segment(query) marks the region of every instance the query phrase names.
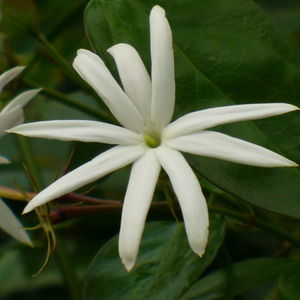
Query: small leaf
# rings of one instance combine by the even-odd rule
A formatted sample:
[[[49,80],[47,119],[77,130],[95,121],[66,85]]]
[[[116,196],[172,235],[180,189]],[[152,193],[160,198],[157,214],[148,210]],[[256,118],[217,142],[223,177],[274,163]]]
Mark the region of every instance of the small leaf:
[[[186,235],[183,223],[167,222],[153,222],[147,224],[144,233],[137,263],[133,270],[128,274],[122,264],[118,254],[118,236],[114,238],[101,249],[90,266],[85,284],[85,300],[115,299],[122,300],[149,300],[147,299],[165,300],[178,299],[200,276],[203,272],[213,260],[222,241],[224,236],[225,224],[224,220],[213,214],[210,220],[210,231],[209,242],[205,254],[202,258],[193,253],[188,244]]]
[[[2,20],[0,24],[0,30],[5,33],[10,35],[23,36],[29,36],[33,37],[39,34],[40,30],[40,23],[38,11],[35,5],[32,0],[4,0],[1,6],[2,16]]]
[[[244,293],[275,278],[292,266],[293,261],[286,259],[279,259],[263,258],[261,259],[254,259],[241,262],[235,264],[230,267],[213,272],[193,285],[184,296],[179,299],[181,300],[224,300]],[[286,298],[290,300],[297,298]]]

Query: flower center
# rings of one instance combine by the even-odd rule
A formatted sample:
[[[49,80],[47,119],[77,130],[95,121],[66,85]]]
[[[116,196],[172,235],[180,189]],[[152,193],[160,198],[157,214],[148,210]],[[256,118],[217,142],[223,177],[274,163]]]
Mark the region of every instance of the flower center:
[[[155,148],[159,146],[160,144],[160,140],[158,136],[156,139],[149,135],[150,134],[145,134],[144,137],[145,141],[148,147],[149,146],[151,148]]]

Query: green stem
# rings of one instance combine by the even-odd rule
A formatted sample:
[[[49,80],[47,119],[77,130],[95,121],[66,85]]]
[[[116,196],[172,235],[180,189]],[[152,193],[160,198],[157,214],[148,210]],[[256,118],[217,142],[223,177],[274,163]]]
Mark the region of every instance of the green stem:
[[[254,218],[253,215],[249,215],[242,213],[219,207],[209,206],[209,211],[218,213],[232,218],[244,223],[261,229],[265,231],[273,234],[287,241],[300,249],[300,239],[292,235],[288,232],[274,225],[258,219]],[[55,224],[62,222],[66,220],[75,218],[100,214],[113,213],[120,212],[122,208],[122,203],[117,203],[113,205],[96,205],[73,207],[64,207],[56,209],[51,211],[51,221]],[[152,203],[150,210],[164,210],[168,207],[166,202],[159,202],[157,203]]]
[[[85,90],[92,94],[99,104],[103,106],[103,102],[100,99],[97,93],[84,81],[80,78],[80,77],[71,66],[56,50],[47,40],[44,35],[40,33],[40,34],[36,36],[37,41],[42,45],[44,49],[47,53],[56,63],[65,73],[66,75],[80,86]]]
[[[38,41],[43,47],[44,49],[47,53],[56,63],[72,80],[80,85],[84,85],[84,88],[86,88],[86,85],[80,78],[70,65],[56,50],[47,40],[42,33],[36,36],[36,37]]]
[[[83,291],[76,274],[76,271],[73,264],[67,254],[67,252],[64,248],[64,243],[63,239],[58,236],[57,237],[57,245],[56,250],[55,252],[58,263],[69,290],[70,295],[72,300],[81,300],[82,298]]]
[[[258,219],[251,215],[246,214],[219,207],[214,207],[212,206],[208,208],[212,212],[216,212],[223,215],[227,216],[240,221],[244,223],[261,229],[265,231],[281,237],[283,239],[287,241],[297,247],[300,248],[300,239],[292,235],[288,232],[274,225]]]
[[[103,121],[113,123],[117,123],[113,116],[106,111],[101,111],[103,110],[96,109],[93,107],[85,104],[73,98],[48,88],[45,88],[39,93],[52,98],[59,102],[69,106],[82,112],[84,112],[91,116],[95,117]],[[23,83],[28,87],[33,88],[39,87],[40,86],[36,83],[32,81],[27,79],[23,79]]]
[[[34,157],[34,153],[30,144],[30,141],[26,138],[22,136],[16,135],[15,135],[25,166],[26,166],[30,173],[32,178],[34,179],[36,183],[39,188],[43,187],[42,176],[41,178],[40,170],[38,166]]]

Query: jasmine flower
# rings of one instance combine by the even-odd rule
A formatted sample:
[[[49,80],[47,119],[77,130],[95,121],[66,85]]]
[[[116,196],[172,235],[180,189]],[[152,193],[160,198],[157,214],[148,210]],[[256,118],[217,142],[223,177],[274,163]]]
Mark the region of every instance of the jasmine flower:
[[[24,92],[11,101],[0,113],[0,138],[6,134],[5,130],[17,125],[23,123],[24,119],[23,108],[41,89],[35,89]],[[17,240],[28,245],[33,246],[29,236],[25,230],[21,229],[22,225],[5,203],[4,203],[0,197],[0,228],[1,228]],[[18,66],[7,71],[0,76],[0,93],[1,93],[5,85],[11,81],[23,71],[25,67],[21,66]],[[8,159],[0,155],[0,164],[9,163]]]
[[[96,142],[117,145],[61,178],[37,195],[25,208],[25,213],[56,198],[79,188],[129,164],[133,163],[123,208],[119,241],[119,254],[127,270],[131,270],[135,264],[146,219],[161,168],[168,174],[182,211],[189,243],[193,251],[201,257],[207,245],[209,223],[207,205],[197,178],[180,151],[197,155],[201,155],[253,166],[274,167],[297,166],[297,164],[269,150],[251,143],[216,132],[206,130],[215,126],[235,122],[265,118],[297,110],[295,106],[283,103],[267,104],[237,105],[207,109],[190,113],[171,123],[175,102],[175,86],[174,63],[171,30],[163,9],[155,5],[150,14],[151,52],[152,65],[150,78],[138,53],[133,47],[127,44],[117,44],[108,50],[115,60],[123,87],[121,88],[98,56],[87,50],[79,50],[73,65],[78,74],[97,92],[123,127],[100,122],[88,121],[55,121],[31,123],[15,127],[10,132],[28,136],[69,141]]]

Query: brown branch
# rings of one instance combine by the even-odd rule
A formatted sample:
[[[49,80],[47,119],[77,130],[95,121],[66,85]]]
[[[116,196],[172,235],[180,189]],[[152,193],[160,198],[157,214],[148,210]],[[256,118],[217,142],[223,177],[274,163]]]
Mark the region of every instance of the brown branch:
[[[51,210],[50,216],[51,224],[54,225],[62,222],[68,220],[82,217],[98,215],[101,214],[118,213],[122,212],[123,202],[113,201],[117,203],[113,205],[101,205],[95,206],[97,205],[82,206],[62,207]],[[156,211],[169,210],[169,206],[168,206],[167,202],[155,202],[151,204],[150,211]]]

